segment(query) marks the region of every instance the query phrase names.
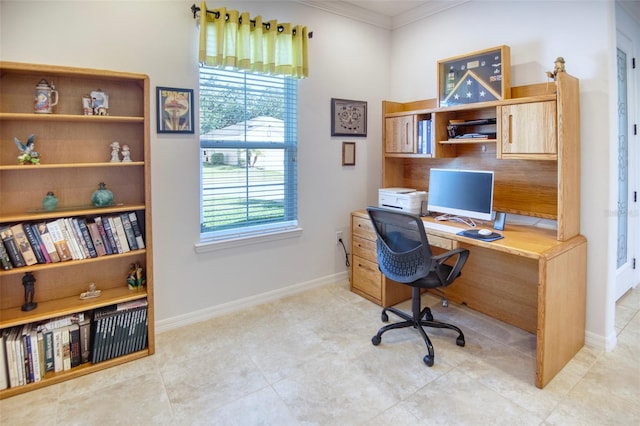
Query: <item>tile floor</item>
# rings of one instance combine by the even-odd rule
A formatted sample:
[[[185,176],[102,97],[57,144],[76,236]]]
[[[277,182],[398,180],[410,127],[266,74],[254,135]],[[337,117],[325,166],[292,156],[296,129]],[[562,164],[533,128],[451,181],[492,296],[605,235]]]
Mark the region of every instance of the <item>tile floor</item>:
[[[340,282],[268,304],[158,335],[156,355],[77,379],[0,401],[0,424],[4,426],[33,424],[46,425],[404,425],[640,425],[640,289],[635,289],[618,302],[616,321],[619,342],[615,350],[607,353],[584,347],[543,391],[534,387],[535,339],[532,335],[458,305],[442,308],[436,298],[425,296],[437,319],[454,322],[464,330],[467,344],[463,349],[455,345],[456,333],[436,329],[430,333],[436,352],[435,366],[428,368],[422,362],[426,347],[413,329],[396,330],[384,335],[381,346],[374,347],[369,341],[381,324],[379,307],[348,291],[348,283]]]

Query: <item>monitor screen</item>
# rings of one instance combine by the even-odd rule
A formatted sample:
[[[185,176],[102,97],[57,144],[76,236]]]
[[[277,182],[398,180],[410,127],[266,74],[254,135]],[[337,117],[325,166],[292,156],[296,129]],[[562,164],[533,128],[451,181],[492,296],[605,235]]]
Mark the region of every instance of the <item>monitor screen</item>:
[[[494,171],[459,170],[451,169],[435,169],[430,169],[428,200],[428,211],[436,212],[483,220],[492,220],[492,215],[494,176]]]

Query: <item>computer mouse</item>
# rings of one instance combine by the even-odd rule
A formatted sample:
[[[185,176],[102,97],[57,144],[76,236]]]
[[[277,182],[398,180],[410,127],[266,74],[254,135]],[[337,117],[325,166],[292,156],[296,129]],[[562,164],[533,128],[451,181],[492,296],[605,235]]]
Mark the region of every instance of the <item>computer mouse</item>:
[[[492,234],[492,231],[488,229],[479,229],[478,232],[479,235],[484,236],[488,236]]]

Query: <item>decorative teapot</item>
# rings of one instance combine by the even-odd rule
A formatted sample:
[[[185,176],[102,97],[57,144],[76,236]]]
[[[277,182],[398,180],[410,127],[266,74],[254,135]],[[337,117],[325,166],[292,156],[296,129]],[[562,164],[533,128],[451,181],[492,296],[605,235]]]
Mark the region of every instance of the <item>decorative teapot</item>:
[[[34,113],[52,113],[52,107],[58,104],[58,93],[52,81],[50,85],[46,79],[41,79],[36,86],[34,104]]]

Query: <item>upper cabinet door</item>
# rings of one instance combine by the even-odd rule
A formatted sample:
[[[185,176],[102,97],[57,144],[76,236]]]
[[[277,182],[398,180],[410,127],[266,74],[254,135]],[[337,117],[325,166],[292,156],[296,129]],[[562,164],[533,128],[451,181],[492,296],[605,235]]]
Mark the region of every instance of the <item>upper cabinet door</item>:
[[[498,131],[501,146],[498,152],[498,158],[542,159],[557,160],[557,110],[555,101],[545,101],[501,106],[498,112],[500,118]]]
[[[405,116],[391,117],[385,119],[385,152],[390,153],[415,153],[415,117],[412,115]]]

